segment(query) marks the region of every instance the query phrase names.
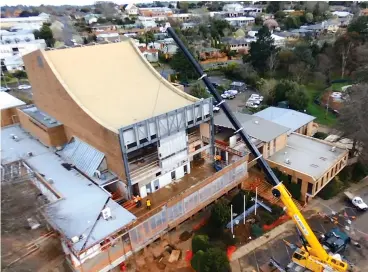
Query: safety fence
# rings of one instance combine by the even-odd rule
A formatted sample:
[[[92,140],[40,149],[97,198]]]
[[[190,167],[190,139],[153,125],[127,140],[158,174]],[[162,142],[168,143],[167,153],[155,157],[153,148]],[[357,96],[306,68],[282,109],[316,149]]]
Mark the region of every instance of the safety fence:
[[[196,210],[203,208],[219,197],[220,197],[223,192],[234,187],[241,180],[245,178],[247,173],[247,162],[239,161],[225,168],[216,174],[217,178],[209,177],[198,185],[198,189],[183,198],[179,196],[177,202],[172,205],[167,204],[157,213],[145,221],[141,223],[129,231],[130,240],[133,251],[137,251],[147,245],[173,227],[173,223],[181,222],[183,221]],[[203,184],[207,184],[200,188],[199,187]]]

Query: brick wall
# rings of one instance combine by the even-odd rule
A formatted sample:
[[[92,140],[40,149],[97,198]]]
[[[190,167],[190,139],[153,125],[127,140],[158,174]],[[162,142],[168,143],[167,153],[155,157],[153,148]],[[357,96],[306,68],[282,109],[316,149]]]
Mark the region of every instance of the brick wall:
[[[1,110],[1,127],[8,126],[13,124],[19,122],[17,115],[17,111],[16,108],[9,108],[7,109]]]
[[[47,113],[64,124],[65,133],[68,141],[74,136],[76,136],[105,154],[107,161],[108,168],[117,174],[121,180],[125,180],[125,175],[118,134],[107,129],[95,121],[80,108],[69,95],[49,66],[40,51],[35,51],[23,57],[29,80],[33,88],[33,95],[36,106],[41,110]]]

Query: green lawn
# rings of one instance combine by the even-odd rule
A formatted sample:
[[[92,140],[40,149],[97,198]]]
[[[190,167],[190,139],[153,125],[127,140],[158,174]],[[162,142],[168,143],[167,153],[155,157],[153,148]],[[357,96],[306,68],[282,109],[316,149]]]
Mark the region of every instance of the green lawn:
[[[329,112],[328,111],[326,116],[326,109],[323,107],[314,103],[314,99],[319,95],[320,95],[325,91],[319,87],[315,85],[310,84],[306,86],[305,86],[310,99],[310,101],[307,108],[307,113],[311,115],[316,117],[315,122],[324,125],[328,126],[332,126],[336,124],[336,116]]]
[[[18,83],[18,82],[17,78],[12,78],[5,83],[10,84],[14,84]],[[29,82],[28,79],[19,79],[19,83],[27,83]],[[4,80],[1,80],[1,86],[5,86],[5,84]]]

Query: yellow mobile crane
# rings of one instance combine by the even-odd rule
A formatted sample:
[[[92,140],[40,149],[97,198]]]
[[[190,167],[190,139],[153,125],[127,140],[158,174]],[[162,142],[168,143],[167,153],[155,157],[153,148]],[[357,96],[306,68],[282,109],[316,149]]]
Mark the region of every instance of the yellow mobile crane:
[[[301,213],[295,204],[290,194],[282,183],[277,178],[268,164],[254,144],[252,142],[240,123],[235,117],[225,101],[217,92],[198,63],[171,27],[167,27],[167,31],[177,44],[191,63],[207,87],[218,104],[217,104],[224,112],[236,130],[235,133],[240,135],[242,139],[256,159],[258,164],[262,169],[265,174],[268,181],[269,182],[274,185],[272,191],[273,195],[281,199],[281,200],[285,206],[286,212],[296,224],[302,235],[308,243],[304,248],[299,248],[293,253],[292,260],[295,264],[314,272],[331,271],[345,272],[350,269],[348,264],[337,257],[329,255],[323,247],[309,226]]]

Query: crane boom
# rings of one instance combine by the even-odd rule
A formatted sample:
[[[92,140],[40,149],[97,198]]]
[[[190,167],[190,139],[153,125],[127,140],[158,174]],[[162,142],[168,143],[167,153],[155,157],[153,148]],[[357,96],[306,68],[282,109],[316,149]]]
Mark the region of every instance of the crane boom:
[[[252,142],[249,136],[236,118],[227,104],[217,92],[197,61],[194,58],[190,52],[171,27],[168,27],[167,30],[169,34],[174,40],[199,75],[216,101],[232,124],[236,131],[241,137],[246,146],[257,159],[258,164],[266,175],[266,179],[274,186],[272,191],[275,196],[280,198],[286,208],[286,212],[290,216],[306,239],[310,247],[310,251],[304,253],[309,256],[304,258],[314,259],[313,264],[317,258],[317,260],[328,265],[337,271],[341,271],[343,272],[348,270],[348,264],[329,255],[319,242],[317,238],[307,223],[305,219],[295,204],[290,194],[282,183],[278,179],[256,146]],[[311,271],[322,271],[315,269]]]

